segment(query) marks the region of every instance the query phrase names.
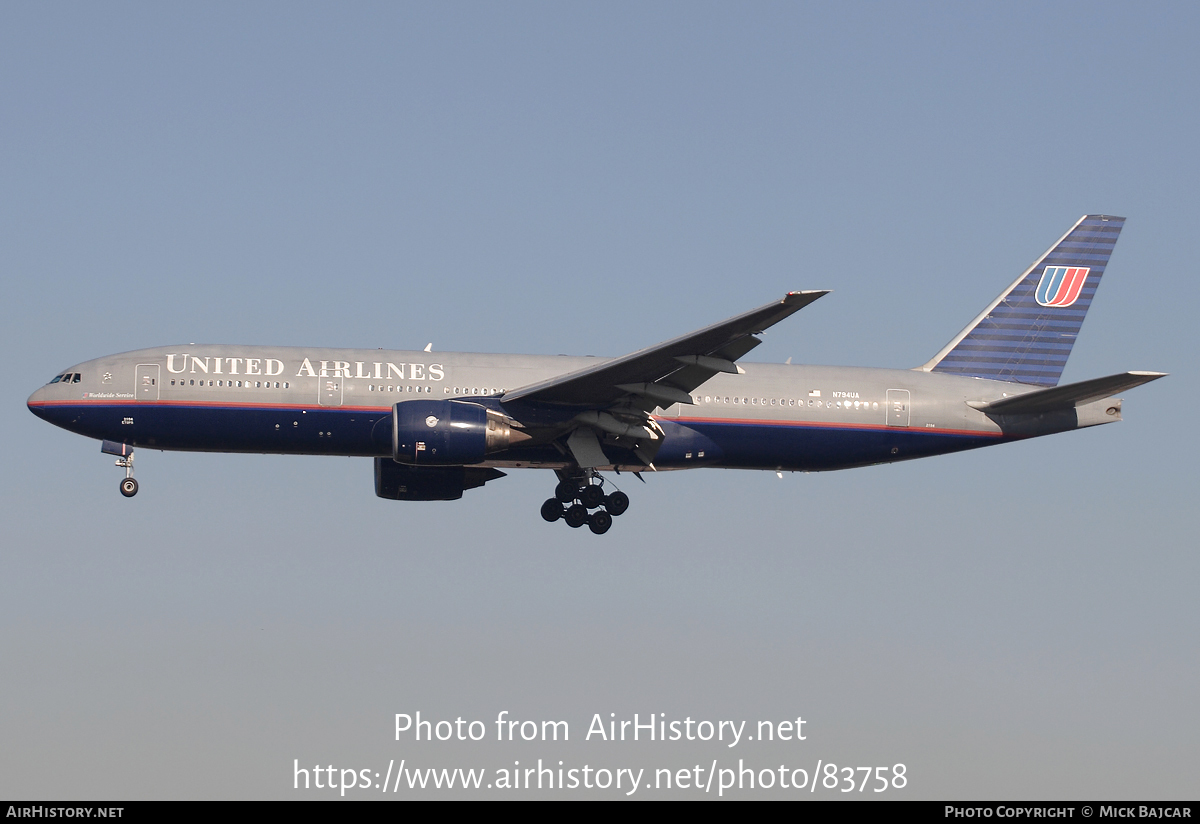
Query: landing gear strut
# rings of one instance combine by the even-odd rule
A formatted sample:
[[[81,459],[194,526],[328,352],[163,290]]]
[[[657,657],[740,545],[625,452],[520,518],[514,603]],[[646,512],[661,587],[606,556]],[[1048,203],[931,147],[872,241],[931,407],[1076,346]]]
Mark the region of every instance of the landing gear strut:
[[[585,523],[594,534],[603,534],[611,528],[613,518],[624,513],[629,508],[629,497],[619,490],[607,495],[603,492],[602,485],[605,481],[593,470],[588,470],[582,475],[565,476],[560,474],[560,481],[555,490],[555,496],[542,503],[540,512],[544,520],[552,522],[562,519],[572,528],[581,528]]]
[[[133,476],[133,465],[134,455],[131,449],[127,455],[116,460],[115,465],[126,470],[126,477],[121,480],[119,488],[122,495],[126,497],[132,497],[137,494],[138,488],[138,483]]]

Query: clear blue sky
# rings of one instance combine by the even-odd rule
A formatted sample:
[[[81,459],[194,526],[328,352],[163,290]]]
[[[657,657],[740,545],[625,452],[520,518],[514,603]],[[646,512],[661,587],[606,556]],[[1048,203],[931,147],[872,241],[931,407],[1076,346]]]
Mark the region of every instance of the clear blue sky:
[[[666,767],[740,756],[765,763],[909,764],[910,797],[1194,798],[1200,729],[1196,527],[1197,285],[1195,257],[1200,14],[1193,3],[864,4],[4,4],[0,13],[0,334],[8,368],[0,419],[12,448],[2,494],[5,597],[0,604],[0,796],[291,798],[292,760],[374,768],[394,757],[461,767],[542,758]],[[453,503],[407,504],[375,499],[368,460],[138,453],[139,497],[117,495],[118,472],[92,442],[46,425],[25,410],[26,396],[65,366],[112,352],[185,341],[620,355],[806,287],[834,293],[768,333],[752,360],[905,367],[923,363],[1080,216],[1093,211],[1129,217],[1063,380],[1150,368],[1173,376],[1127,395],[1124,424],[922,462],[820,475],[711,471],[652,476],[605,539],[541,522],[536,510],[553,485],[550,473],[519,472]],[[806,717],[804,747],[735,750],[441,745],[418,751],[390,740],[394,712],[491,720],[503,708],[521,718],[567,718],[581,734],[594,712],[744,719]]]

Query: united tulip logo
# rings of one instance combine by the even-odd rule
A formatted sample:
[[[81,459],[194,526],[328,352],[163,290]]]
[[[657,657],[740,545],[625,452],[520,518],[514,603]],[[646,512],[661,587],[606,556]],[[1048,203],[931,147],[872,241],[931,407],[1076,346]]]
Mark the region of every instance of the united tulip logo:
[[[1049,307],[1070,307],[1078,298],[1090,270],[1086,267],[1047,266],[1044,271],[1035,294],[1037,304]]]

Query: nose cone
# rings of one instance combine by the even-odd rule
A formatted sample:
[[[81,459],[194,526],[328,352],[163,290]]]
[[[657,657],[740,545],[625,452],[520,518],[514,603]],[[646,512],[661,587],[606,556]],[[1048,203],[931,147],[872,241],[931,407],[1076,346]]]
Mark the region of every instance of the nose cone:
[[[40,418],[46,419],[44,403],[46,394],[45,387],[41,387],[32,394],[27,401],[27,406],[31,412]]]

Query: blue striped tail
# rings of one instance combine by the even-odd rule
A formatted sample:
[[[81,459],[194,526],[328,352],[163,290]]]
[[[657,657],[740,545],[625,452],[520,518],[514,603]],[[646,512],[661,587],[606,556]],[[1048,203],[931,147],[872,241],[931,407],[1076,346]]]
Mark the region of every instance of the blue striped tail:
[[[1101,215],[1086,215],[969,325],[921,369],[931,371],[1044,386],[1057,385],[1126,218]]]

